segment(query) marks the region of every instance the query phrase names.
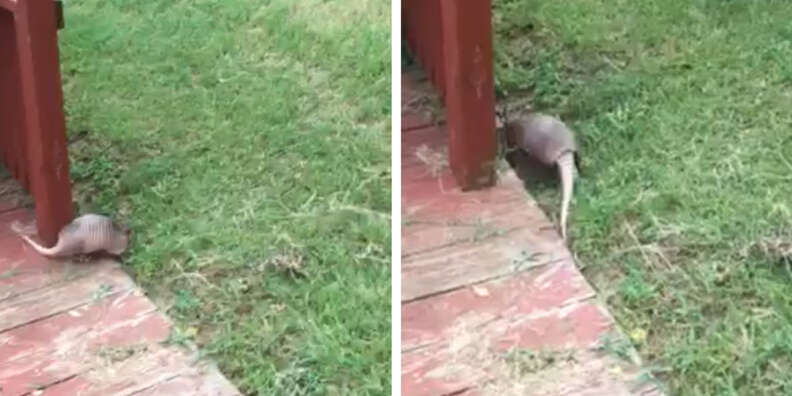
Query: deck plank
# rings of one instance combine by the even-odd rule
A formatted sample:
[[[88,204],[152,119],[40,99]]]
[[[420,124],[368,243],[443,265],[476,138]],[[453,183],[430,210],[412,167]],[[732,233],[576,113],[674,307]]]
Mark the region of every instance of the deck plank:
[[[59,395],[162,395],[185,396],[235,396],[241,394],[209,361],[196,361],[195,354],[179,346],[164,344],[171,332],[172,325],[114,259],[94,258],[80,262],[70,259],[48,259],[38,254],[17,235],[17,231],[35,235],[32,211],[17,205],[24,200],[4,201],[0,183],[0,396]]]
[[[409,395],[432,395],[452,393],[479,386],[501,375],[508,362],[503,361],[504,355],[510,351],[570,350],[586,350],[596,346],[602,335],[612,329],[613,322],[597,303],[591,299],[530,313],[516,312],[512,314],[502,313],[471,312],[457,320],[452,327],[448,328],[442,341],[403,354],[402,385],[412,390]]]
[[[166,385],[170,395],[223,396],[236,396],[241,394],[231,388],[227,381],[216,381],[217,375],[214,368],[195,360],[195,356],[184,351],[178,351],[152,344],[150,349],[118,362],[108,362],[91,370],[45,389],[40,395],[55,396],[79,395],[84,396],[100,396],[111,395],[120,396],[141,395]],[[204,376],[203,380],[189,380]],[[177,380],[186,377],[188,380]]]
[[[123,272],[116,263],[108,261],[95,265],[93,274],[89,277],[81,277],[68,282],[56,284],[51,287],[42,288],[29,293],[13,296],[4,300],[0,301],[0,334],[13,328],[91,303],[102,293],[121,293],[134,287],[134,284],[127,274]]]
[[[532,230],[520,229],[480,241],[461,243],[402,258],[402,301],[406,302],[448,291],[464,286],[512,274],[535,267],[555,262],[569,257],[568,252],[558,248],[559,242],[548,238],[549,231],[538,232]]]
[[[0,387],[8,394],[24,394],[32,384],[44,386],[60,382],[90,370],[97,365],[103,365],[108,356],[130,352],[137,348],[148,348],[152,344],[164,341],[169,333],[169,326],[165,318],[155,313],[156,307],[136,290],[127,291],[104,297],[99,301],[70,310],[50,318],[0,334]]]
[[[551,309],[555,309],[593,297],[595,294],[592,288],[578,276],[572,260],[564,260],[531,271],[527,271],[518,275],[463,288],[428,299],[420,300],[402,305],[402,348],[405,352],[441,342],[449,337],[449,332],[472,316],[482,320],[494,320],[501,316],[536,315]]]

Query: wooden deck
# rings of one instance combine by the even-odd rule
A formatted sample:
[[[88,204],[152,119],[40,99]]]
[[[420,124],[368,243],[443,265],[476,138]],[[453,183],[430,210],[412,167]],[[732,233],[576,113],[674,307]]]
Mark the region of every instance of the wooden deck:
[[[405,110],[402,117],[402,394],[407,396],[472,395],[660,395],[654,384],[641,376],[640,364],[631,347],[626,348],[628,359],[617,358],[606,342],[620,334],[612,319],[578,269],[555,229],[528,194],[513,171],[501,172],[496,186],[486,190],[462,193],[457,187],[444,160],[447,138],[442,121],[433,123],[426,111]],[[403,74],[402,102],[405,109],[417,103],[426,103],[418,98],[431,90],[415,71]]]
[[[21,240],[11,227],[30,227],[34,221],[29,202],[9,175],[0,180],[0,396],[38,395],[57,396],[162,395],[185,395],[227,396],[240,394],[213,366],[186,348],[162,343],[169,338],[171,325],[115,261],[107,259],[82,262],[48,260],[39,255]]]

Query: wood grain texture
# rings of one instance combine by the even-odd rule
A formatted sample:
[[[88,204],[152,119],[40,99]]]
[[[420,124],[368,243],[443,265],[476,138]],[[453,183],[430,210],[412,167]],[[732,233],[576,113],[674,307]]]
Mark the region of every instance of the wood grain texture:
[[[15,295],[0,301],[0,333],[50,316],[88,304],[103,293],[121,293],[134,287],[134,283],[117,265],[109,263],[103,263],[96,266],[93,273],[90,277],[82,277],[64,283],[60,283],[47,287],[34,290],[30,292]]]
[[[460,243],[410,256],[402,259],[402,301],[405,302],[451,290],[460,287],[516,273],[547,264],[569,257],[569,253],[559,248],[560,243],[547,237],[547,231],[543,235],[531,230],[519,229],[514,231],[483,240]]]
[[[506,317],[516,317],[520,315],[538,316],[545,312],[591,298],[595,295],[593,289],[579,276],[572,260],[565,260],[509,277],[466,287],[431,298],[408,303],[402,305],[402,351],[409,351],[432,344],[439,343],[449,337],[449,331],[472,316],[485,321]]]

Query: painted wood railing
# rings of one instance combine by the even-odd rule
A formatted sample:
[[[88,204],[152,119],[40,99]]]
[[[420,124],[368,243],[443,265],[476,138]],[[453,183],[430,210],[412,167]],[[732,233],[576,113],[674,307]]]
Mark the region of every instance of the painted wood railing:
[[[449,163],[457,181],[464,191],[493,185],[496,147],[492,49],[492,29],[490,0],[402,0],[403,36],[410,52],[423,69],[443,100],[445,106],[449,144]]]
[[[62,21],[58,16],[59,4],[51,0],[0,0],[0,155],[3,163],[18,182],[32,195],[35,207],[35,215],[39,236],[46,245],[55,244],[58,231],[71,220],[72,208],[68,157],[67,153],[57,38],[57,30]]]

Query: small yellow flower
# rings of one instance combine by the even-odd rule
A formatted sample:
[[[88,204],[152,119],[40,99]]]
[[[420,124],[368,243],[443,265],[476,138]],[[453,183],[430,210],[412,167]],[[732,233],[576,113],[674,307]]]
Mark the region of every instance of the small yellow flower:
[[[629,334],[630,337],[633,341],[634,342],[638,344],[642,344],[646,340],[647,334],[646,330],[645,330],[641,328],[637,328],[632,330]]]

